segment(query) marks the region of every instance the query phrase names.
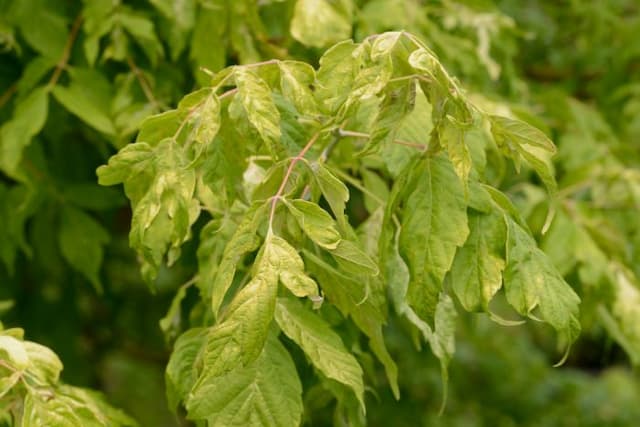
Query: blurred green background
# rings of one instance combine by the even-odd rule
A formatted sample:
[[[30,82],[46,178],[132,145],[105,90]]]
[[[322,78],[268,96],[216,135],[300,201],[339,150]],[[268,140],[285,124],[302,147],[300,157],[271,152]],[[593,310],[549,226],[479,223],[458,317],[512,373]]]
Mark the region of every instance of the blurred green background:
[[[461,315],[445,413],[437,416],[444,395],[438,363],[427,348],[417,352],[402,323],[393,320],[385,332],[389,347],[400,367],[401,401],[396,402],[389,391],[368,393],[368,419],[371,426],[640,426],[640,378],[634,366],[640,362],[640,223],[637,216],[640,203],[640,3],[636,0],[549,0],[495,1],[342,0],[333,2],[335,31],[323,38],[313,33],[294,37],[290,30],[298,2],[291,0],[160,0],[138,1],[0,0],[0,222],[0,300],[12,300],[14,306],[1,314],[4,326],[25,328],[27,338],[51,347],[64,362],[63,381],[104,391],[111,402],[132,414],[142,425],[155,427],[189,425],[166,408],[163,373],[171,347],[158,326],[176,290],[196,271],[195,242],[188,243],[177,266],[162,271],[153,293],[143,284],[134,252],[128,246],[129,206],[121,188],[102,188],[96,184],[95,169],[119,148],[133,139],[141,119],[174,106],[180,97],[208,81],[200,66],[215,71],[229,64],[254,62],[275,57],[301,59],[315,64],[325,48],[346,37],[360,39],[381,31],[406,29],[422,38],[480,106],[498,110],[505,105],[532,121],[553,137],[559,148],[554,164],[561,189],[551,203],[534,174],[516,172],[508,165],[495,171],[494,182],[513,198],[546,251],[581,297],[583,333],[563,367],[551,367],[558,359],[554,334],[539,323],[505,328],[478,314]],[[20,103],[40,87],[54,88],[40,125],[25,123],[17,136],[5,130]],[[313,425],[334,425],[331,406],[310,389],[304,400]],[[366,380],[385,388],[381,372]],[[556,212],[548,232],[543,233],[549,210]],[[24,147],[17,155],[9,145]]]

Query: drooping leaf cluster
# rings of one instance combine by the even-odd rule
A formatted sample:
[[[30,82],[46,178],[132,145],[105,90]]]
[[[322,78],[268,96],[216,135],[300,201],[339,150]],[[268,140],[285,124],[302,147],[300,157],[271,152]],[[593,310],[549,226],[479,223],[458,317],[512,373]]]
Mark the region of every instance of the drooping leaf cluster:
[[[531,165],[554,192],[555,182],[545,157],[556,149],[543,133],[517,118],[489,114],[474,105],[429,49],[409,33],[393,32],[370,37],[362,43],[341,42],[322,55],[318,70],[298,61],[271,61],[227,68],[212,77],[212,85],[186,96],[175,109],[145,120],[135,143],[124,148],[98,170],[99,182],[108,185],[123,183],[134,208],[130,241],[142,259],[145,278],[152,283],[165,260],[170,265],[178,258],[181,244],[191,238],[191,227],[205,211],[209,222],[202,230],[198,252],[199,272],[195,280],[201,299],[198,310],[204,327],[187,330],[177,341],[167,371],[170,402],[184,402],[190,418],[208,420],[210,425],[296,425],[302,417],[301,387],[294,364],[278,338],[280,332],[299,346],[321,377],[338,383],[327,388],[348,408],[358,402],[364,412],[362,369],[318,306],[336,307],[344,322],[352,322],[368,339],[370,349],[384,366],[392,389],[398,398],[397,367],[387,351],[381,330],[387,319],[387,292],[392,293],[395,309],[418,329],[442,363],[444,373],[455,346],[455,296],[470,310],[490,310],[489,302],[504,284],[507,300],[519,315],[542,319],[558,331],[567,346],[579,335],[578,298],[534,240],[507,196],[484,182],[487,152]],[[363,223],[356,227],[344,213],[351,194],[345,182],[355,183],[368,174],[386,193],[386,201],[377,197]],[[398,140],[403,130],[411,131],[419,141]],[[273,374],[281,378],[280,388],[270,389]],[[357,183],[365,195],[370,191]]]

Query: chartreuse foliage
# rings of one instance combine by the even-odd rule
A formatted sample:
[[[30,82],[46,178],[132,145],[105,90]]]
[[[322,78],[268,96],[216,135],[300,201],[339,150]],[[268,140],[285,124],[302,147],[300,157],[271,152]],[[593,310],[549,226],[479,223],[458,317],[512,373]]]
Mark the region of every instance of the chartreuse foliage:
[[[0,421],[10,425],[36,427],[54,426],[67,427],[85,427],[137,426],[136,422],[124,413],[108,405],[99,393],[89,390],[64,384],[59,379],[63,366],[57,355],[47,347],[23,339],[22,329],[0,329]]]
[[[388,317],[388,295],[395,310],[428,342],[441,363],[445,382],[447,365],[455,349],[456,299],[464,309],[490,311],[491,299],[503,288],[507,301],[520,316],[542,320],[555,328],[565,349],[579,336],[578,298],[531,236],[528,227],[506,195],[491,185],[484,172],[493,162],[507,158],[534,168],[552,195],[556,187],[548,157],[556,150],[545,134],[514,116],[494,115],[475,105],[429,49],[413,35],[403,32],[391,32],[369,37],[364,42],[341,41],[322,56],[317,70],[302,62],[276,60],[228,67],[213,76],[209,85],[184,97],[177,108],[145,120],[135,143],[127,146],[97,170],[100,184],[123,184],[133,208],[130,242],[142,260],[144,277],[152,286],[162,266],[174,264],[196,221],[206,221],[199,237],[197,286],[201,299],[191,315],[194,327],[183,332],[176,341],[166,375],[170,405],[184,404],[188,417],[215,426],[292,426],[300,423],[303,412],[303,389],[290,353],[297,346],[351,422],[359,423],[366,410],[362,352],[368,348],[384,366],[391,389],[399,399],[398,370],[385,345],[383,329]],[[352,194],[364,195],[366,212],[362,223],[354,222]],[[181,291],[163,324],[168,332],[179,311],[185,291]],[[306,18],[298,8],[291,32],[298,38]],[[353,338],[357,328],[369,342],[364,349]],[[324,39],[305,33],[308,44],[325,44]],[[329,17],[333,12],[324,4],[317,13]],[[330,17],[339,33],[341,23]]]
[[[146,340],[172,287],[194,272],[197,245],[198,274],[179,289],[161,326],[170,343],[179,335],[167,374],[171,407],[178,407],[203,376],[204,350],[211,328],[224,322],[231,330],[246,331],[242,312],[269,323],[234,347],[253,346],[245,357],[262,359],[287,369],[276,371],[289,394],[299,394],[292,366],[272,338],[276,334],[294,360],[303,388],[304,421],[317,421],[337,401],[334,425],[363,422],[362,401],[373,401],[374,393],[361,394],[380,385],[373,357],[381,361],[393,385],[396,375],[405,399],[381,415],[385,391],[378,391],[367,415],[398,422],[399,406],[411,403],[411,425],[434,398],[424,355],[397,344],[409,323],[409,337],[427,340],[442,366],[463,361],[453,373],[447,422],[496,425],[495,408],[511,414],[509,421],[556,425],[580,406],[578,424],[609,425],[611,407],[558,402],[556,384],[545,395],[558,408],[541,419],[539,403],[512,398],[526,388],[541,397],[544,382],[531,365],[535,348],[513,354],[514,334],[465,333],[465,311],[485,311],[500,324],[522,323],[500,303],[507,302],[520,314],[549,322],[566,344],[576,332],[575,310],[561,310],[577,302],[557,272],[581,295],[580,321],[584,332],[569,364],[582,367],[598,347],[598,367],[618,357],[616,342],[636,366],[640,361],[640,254],[638,149],[640,97],[636,39],[640,28],[636,0],[562,3],[534,0],[525,9],[510,1],[444,0],[216,0],[86,1],[0,0],[0,255],[4,269],[0,297],[16,300],[7,320],[26,327],[32,338],[49,343],[65,359],[67,377],[100,385],[147,424],[161,425],[161,387],[146,374],[165,365]],[[173,105],[196,84],[208,88],[185,99],[176,110],[146,121],[137,146],[119,156],[123,169],[104,180],[118,182],[128,176],[127,193],[137,208],[132,239],[150,282],[158,269],[156,300],[139,288],[135,262],[123,245],[129,217],[119,188],[98,187],[94,168],[137,135],[144,119]],[[242,402],[256,403],[245,392],[251,379],[275,376],[244,360],[232,369],[209,370],[207,382],[198,383],[208,405],[188,404],[192,418],[206,412],[223,425],[236,410],[232,395],[213,401],[215,382],[233,380]],[[390,29],[405,29],[427,41],[448,74],[423,53],[403,35],[400,43],[366,38]],[[130,366],[119,398],[110,387],[109,352],[124,347]],[[491,373],[480,403],[465,382],[471,364]],[[317,65],[322,50],[352,36],[366,47],[343,43],[324,56],[320,70],[291,58]],[[211,75],[229,64],[248,64],[275,58],[283,61],[226,70],[211,80]],[[272,221],[270,201],[285,180]],[[554,135],[559,154],[550,159],[552,147],[545,134]],[[240,302],[258,302],[266,311],[250,311]],[[292,162],[317,132],[317,137],[288,173]],[[273,304],[274,273],[266,266],[275,259],[277,295]],[[615,394],[602,390],[601,406],[615,400]],[[478,340],[471,362],[464,345]],[[621,425],[636,425],[633,411],[618,410],[631,420]],[[596,399],[591,383],[584,384],[589,402]],[[457,75],[464,83],[464,92],[447,75]],[[630,381],[610,389],[630,391]],[[61,322],[54,330],[48,324],[53,316]],[[556,370],[552,384],[567,377]],[[455,326],[459,349],[453,357]],[[0,314],[12,304],[0,300]],[[638,393],[629,392],[630,409]]]

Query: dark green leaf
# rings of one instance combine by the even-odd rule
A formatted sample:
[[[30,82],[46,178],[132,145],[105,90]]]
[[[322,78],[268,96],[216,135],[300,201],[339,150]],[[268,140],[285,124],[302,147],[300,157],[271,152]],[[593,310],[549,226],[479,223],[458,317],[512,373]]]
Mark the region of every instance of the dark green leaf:
[[[44,125],[48,114],[48,89],[42,86],[35,89],[25,98],[18,103],[15,108],[11,120],[3,124],[0,130],[0,165],[1,169],[12,176],[15,172],[22,158],[22,154],[25,147],[30,143],[32,138],[40,132]]]
[[[103,247],[110,239],[109,233],[94,219],[82,211],[72,207],[66,207],[62,212],[61,222],[59,234],[59,239],[60,249],[64,257],[71,265],[75,269],[82,273],[94,286],[98,290],[102,289],[99,273],[103,258]]]

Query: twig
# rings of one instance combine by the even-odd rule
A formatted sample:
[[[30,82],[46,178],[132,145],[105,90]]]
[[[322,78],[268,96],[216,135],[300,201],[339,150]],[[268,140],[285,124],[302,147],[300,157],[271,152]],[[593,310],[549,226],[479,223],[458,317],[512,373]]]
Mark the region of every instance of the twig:
[[[149,84],[141,70],[136,65],[131,56],[127,56],[127,62],[132,71],[136,77],[146,97],[149,101],[156,109],[161,110],[163,109],[160,103],[157,101]]]
[[[340,136],[345,136],[361,138],[369,138],[372,136],[366,133],[341,129],[338,130]],[[399,145],[403,145],[423,150],[427,149],[427,145],[419,143],[396,139],[391,142]]]
[[[75,41],[77,37],[79,29],[83,19],[81,15],[78,15],[75,20],[73,24],[68,38],[65,45],[63,53],[55,68],[54,72],[51,77],[48,83],[48,87],[54,87],[58,80],[61,75],[62,71],[67,65],[70,58],[72,48]]]
[[[218,98],[219,99],[223,99],[227,97],[231,96],[237,93],[238,91],[238,89],[237,88],[233,88],[221,94]]]
[[[244,65],[244,67],[248,68],[252,68],[259,67],[265,65],[274,65],[279,63],[281,61],[276,59],[270,59],[272,60],[267,60],[265,61],[248,64]]]
[[[18,370],[15,368],[11,365],[7,363],[4,360],[0,360],[0,366],[1,366],[13,372],[15,372]]]
[[[271,202],[271,210],[269,220],[269,229],[273,228],[272,227],[273,221],[275,214],[277,203],[280,200],[292,173],[293,170],[298,161],[302,160],[304,156],[317,140],[321,132],[316,132],[307,143],[304,147],[298,154],[298,155],[292,158],[281,184],[276,194],[272,197]]]
[[[0,108],[1,108],[10,100],[13,95],[17,90],[17,82],[11,85],[0,97]]]

